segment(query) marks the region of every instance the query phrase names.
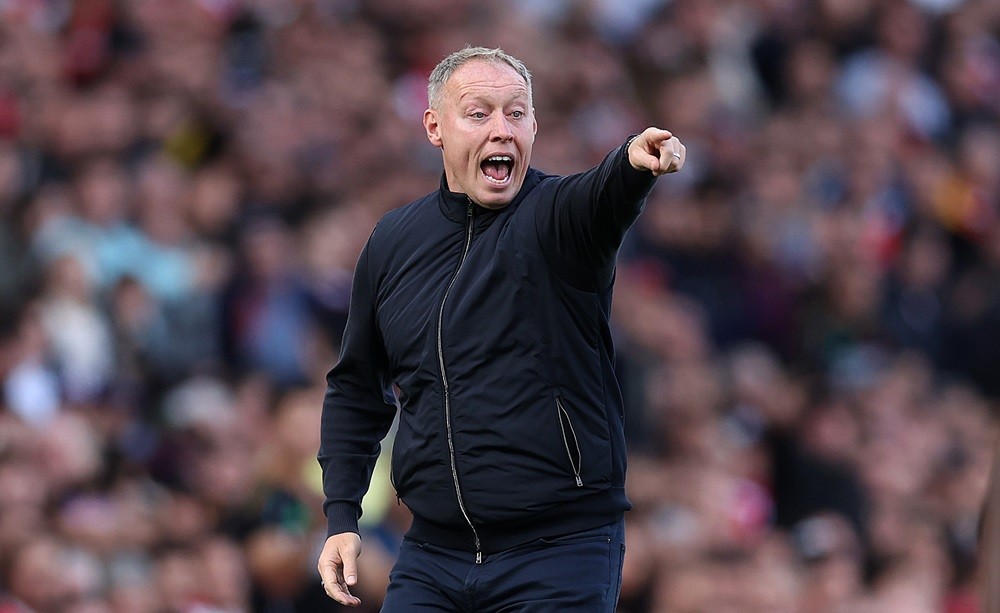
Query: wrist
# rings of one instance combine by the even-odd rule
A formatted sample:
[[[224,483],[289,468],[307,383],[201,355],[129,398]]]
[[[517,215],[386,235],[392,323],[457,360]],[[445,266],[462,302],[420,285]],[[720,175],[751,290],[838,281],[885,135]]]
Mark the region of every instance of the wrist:
[[[639,136],[639,134],[634,134],[629,137],[625,142],[624,148],[624,152],[626,159],[631,167],[635,170],[641,171],[646,169],[637,167],[632,161],[631,148],[634,142]]]

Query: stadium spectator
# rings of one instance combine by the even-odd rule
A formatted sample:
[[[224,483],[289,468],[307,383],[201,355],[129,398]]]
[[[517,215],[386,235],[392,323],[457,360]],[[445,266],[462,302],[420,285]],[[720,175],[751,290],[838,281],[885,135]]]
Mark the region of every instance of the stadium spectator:
[[[655,188],[619,259],[613,321],[626,401],[632,502],[621,611],[640,612],[728,605],[730,594],[705,590],[722,582],[747,589],[736,605],[748,609],[976,611],[976,526],[997,432],[1000,284],[1000,4],[992,0],[716,1],[417,0],[29,1],[0,2],[0,438],[0,612],[44,609],[55,594],[78,610],[149,611],[311,608],[324,598],[313,564],[325,530],[317,513],[318,466],[291,475],[316,427],[294,426],[320,404],[322,370],[336,358],[345,311],[345,284],[361,246],[382,213],[438,186],[439,161],[418,125],[427,73],[439,57],[467,43],[504,47],[534,69],[537,114],[547,133],[534,149],[533,165],[558,174],[597,164],[613,138],[656,120],[676,131],[688,147],[687,165],[669,193]],[[365,527],[374,568],[391,559],[406,517],[386,479],[375,479]],[[184,407],[182,390],[197,390],[198,405]],[[379,608],[374,593],[364,595],[367,611]]]

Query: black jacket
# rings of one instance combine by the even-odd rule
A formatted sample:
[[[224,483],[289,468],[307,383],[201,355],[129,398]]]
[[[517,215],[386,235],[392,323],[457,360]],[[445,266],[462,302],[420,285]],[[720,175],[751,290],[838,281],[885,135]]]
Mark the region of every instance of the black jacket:
[[[376,458],[397,408],[391,384],[399,386],[400,419],[390,469],[398,495],[415,515],[409,536],[446,547],[490,553],[539,537],[567,533],[609,523],[630,507],[624,491],[625,464],[622,399],[615,373],[609,321],[615,260],[624,233],[637,217],[655,178],[630,167],[624,144],[591,171],[564,177],[549,176],[530,168],[515,201],[499,211],[478,207],[465,196],[442,189],[387,214],[375,228],[358,261],[340,361],[329,373],[323,411],[319,460],[323,468],[329,534],[357,530],[361,498],[367,490]]]

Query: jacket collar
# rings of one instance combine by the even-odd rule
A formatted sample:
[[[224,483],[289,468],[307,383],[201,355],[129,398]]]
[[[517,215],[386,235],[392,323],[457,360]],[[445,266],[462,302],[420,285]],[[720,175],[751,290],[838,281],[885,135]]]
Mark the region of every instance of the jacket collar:
[[[468,207],[470,200],[465,193],[449,191],[445,173],[442,172],[438,199],[442,213],[452,221],[464,225],[467,218]],[[527,172],[522,186],[511,203],[501,209],[489,209],[473,203],[477,228],[481,223],[490,223],[496,216],[505,211],[516,209],[527,193],[539,183],[543,174],[530,167]]]

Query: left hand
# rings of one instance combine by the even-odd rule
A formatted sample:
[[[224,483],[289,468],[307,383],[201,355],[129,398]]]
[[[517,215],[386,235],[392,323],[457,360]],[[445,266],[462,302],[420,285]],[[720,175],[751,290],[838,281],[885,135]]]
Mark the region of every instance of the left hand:
[[[628,150],[629,163],[637,170],[649,170],[655,176],[677,172],[683,167],[686,156],[686,147],[669,131],[653,127],[649,127],[636,137],[630,144]]]

